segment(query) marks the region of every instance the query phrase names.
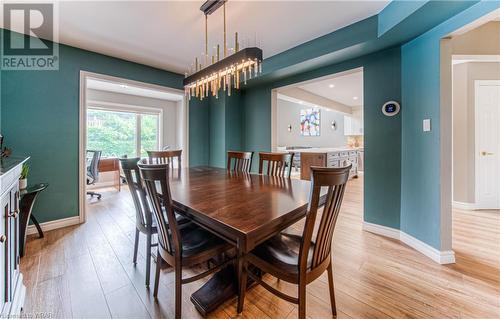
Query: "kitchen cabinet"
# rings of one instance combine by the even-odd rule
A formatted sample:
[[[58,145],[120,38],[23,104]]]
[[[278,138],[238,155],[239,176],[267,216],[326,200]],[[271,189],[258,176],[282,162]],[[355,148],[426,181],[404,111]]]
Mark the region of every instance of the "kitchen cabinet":
[[[358,151],[355,149],[343,148],[310,148],[312,149],[294,150],[295,153],[300,153],[300,157],[301,179],[306,180],[310,180],[310,166],[331,167],[343,167],[352,164],[352,167],[350,173],[350,178],[358,177]]]
[[[358,171],[364,171],[364,150],[358,150]]]
[[[0,188],[1,192],[0,199],[1,208],[0,229],[0,298],[0,317],[19,317],[23,305],[26,289],[22,282],[23,278],[19,268],[20,257],[19,252],[19,199],[20,195],[18,178],[19,179],[22,163],[27,159],[9,159],[1,162]]]
[[[364,134],[363,123],[362,119],[360,118],[349,116],[344,116],[344,135],[347,136],[355,136],[362,135]]]

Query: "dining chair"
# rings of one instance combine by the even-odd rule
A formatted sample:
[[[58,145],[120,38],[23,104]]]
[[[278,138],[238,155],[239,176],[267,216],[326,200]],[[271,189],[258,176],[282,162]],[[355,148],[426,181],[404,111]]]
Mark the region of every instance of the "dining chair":
[[[175,318],[181,319],[181,312],[182,284],[190,283],[211,274],[227,264],[233,260],[223,261],[203,272],[188,278],[182,278],[182,267],[188,267],[204,263],[226,253],[232,246],[220,238],[192,223],[189,227],[180,228],[175,217],[169,182],[169,164],[151,164],[147,159],[143,159],[138,164],[141,176],[144,182],[147,193],[151,201],[153,212],[158,224],[158,255],[156,261],[156,271],[154,291],[153,297],[157,298],[159,282],[160,270],[164,261],[174,268],[175,278]]]
[[[140,177],[139,169],[137,164],[140,158],[121,158],[120,161],[121,167],[127,184],[132,197],[136,213],[136,223],[133,260],[135,266],[137,263],[137,258],[140,232],[141,233],[146,235],[146,276],[145,281],[146,287],[149,287],[150,281],[151,251],[152,247],[157,245],[152,242],[152,238],[154,234],[157,234],[157,228],[156,221],[153,217],[146,192]],[[180,226],[189,223],[190,220],[176,213],[176,218]]]
[[[227,153],[227,170],[231,171],[240,172],[245,172],[249,173],[251,169],[252,161],[254,152],[229,151]]]
[[[272,176],[287,177],[291,178],[291,174],[293,159],[293,153],[277,153],[259,152],[259,174],[263,174],[264,169],[264,165],[267,161],[267,168],[266,175]]]
[[[306,314],[306,286],[319,277],[327,270],[332,314],[336,315],[331,254],[332,239],[335,226],[339,213],[351,165],[347,167],[337,168],[311,167],[311,190],[306,215],[305,224],[302,235],[294,235],[283,232],[271,238],[259,245],[244,257],[244,266],[240,283],[240,290],[237,309],[239,314],[243,309],[247,277],[249,277],[280,298],[299,305],[299,318],[304,319]],[[298,285],[298,297],[293,297],[282,292],[263,281],[251,271],[252,267],[285,281]],[[319,217],[318,210],[320,205],[322,187],[328,187],[323,212]],[[320,218],[319,227],[314,231],[316,218]],[[313,233],[315,233],[315,239],[313,242]]]
[[[182,150],[165,150],[161,151],[147,151],[148,155],[148,157],[151,163],[160,164],[170,164],[170,168],[174,168],[174,159],[177,159],[177,168],[179,169],[181,168],[181,164]]]

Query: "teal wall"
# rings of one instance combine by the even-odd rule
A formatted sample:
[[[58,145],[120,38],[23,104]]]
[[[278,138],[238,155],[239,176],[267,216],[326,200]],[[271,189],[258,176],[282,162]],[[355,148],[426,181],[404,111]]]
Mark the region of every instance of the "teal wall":
[[[1,71],[1,132],[5,137],[5,143],[13,149],[14,155],[31,155],[29,183],[46,182],[50,184],[49,188],[38,198],[35,209],[40,222],[59,219],[78,215],[78,151],[79,101],[79,74],[81,70],[109,75],[181,89],[183,76],[138,64],[63,45],[60,45],[60,67],[58,71]]]
[[[210,149],[209,140],[210,133],[209,132],[209,103],[208,99],[201,101],[193,97],[189,102],[189,162],[190,166],[203,166],[209,164]]]
[[[401,101],[400,72],[400,48],[393,48],[370,55],[325,67],[284,79],[271,85],[265,85],[248,88],[244,93],[244,148],[249,151],[267,151],[271,150],[271,89],[324,76],[360,67],[364,69],[364,99],[365,151],[365,191],[364,195],[365,213],[365,221],[399,229],[400,224],[401,160],[401,114],[391,118],[383,116],[381,109],[382,104],[389,100]],[[257,170],[258,163],[256,155],[253,165],[253,171]]]
[[[219,167],[224,167],[225,154],[226,148],[226,123],[225,119],[226,105],[226,96],[221,94],[218,100],[212,96],[209,100],[209,164],[210,166]]]
[[[451,247],[443,247],[442,234],[449,231],[442,228],[441,203],[440,158],[440,40],[453,31],[477,19],[500,6],[500,1],[484,1],[474,5],[408,43],[402,46],[402,78],[403,118],[401,205],[401,230],[430,245],[437,249],[451,249]],[[432,132],[422,132],[422,120],[427,118],[431,119]]]
[[[264,151],[271,151],[271,94],[272,86],[259,86],[246,90],[243,94],[243,104],[244,112],[242,128],[244,133],[243,136],[243,148],[247,151],[254,151],[254,156],[252,164],[252,172],[258,172],[258,153]]]
[[[208,107],[209,131],[208,139],[209,149],[209,154],[208,165],[216,167],[226,167],[227,162],[227,151],[232,150],[237,151],[242,149],[242,133],[243,112],[241,91],[233,91],[231,97],[221,93],[219,98],[211,97],[207,100]]]

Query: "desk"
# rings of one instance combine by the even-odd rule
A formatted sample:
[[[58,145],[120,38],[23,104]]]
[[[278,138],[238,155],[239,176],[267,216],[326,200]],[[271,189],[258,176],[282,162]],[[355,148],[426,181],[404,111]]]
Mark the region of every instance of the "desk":
[[[169,184],[175,209],[201,226],[236,246],[238,253],[238,261],[235,268],[223,269],[191,296],[191,300],[199,312],[205,316],[219,305],[236,294],[242,267],[242,257],[256,246],[299,220],[305,216],[309,198],[310,186],[309,181],[236,172],[229,172],[224,169],[208,167],[196,167],[173,171]],[[321,198],[324,204],[326,191]]]
[[[111,158],[101,158],[99,162],[98,167],[99,173],[108,172],[114,172],[114,186],[117,187],[118,191],[121,191],[120,174],[120,166],[119,159],[114,157],[109,157]]]

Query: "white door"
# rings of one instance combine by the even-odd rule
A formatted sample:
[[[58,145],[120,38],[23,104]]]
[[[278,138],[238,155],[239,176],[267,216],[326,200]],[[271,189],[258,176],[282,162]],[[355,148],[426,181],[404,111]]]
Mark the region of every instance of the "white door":
[[[475,187],[476,191],[476,205],[482,209],[500,209],[500,80],[494,80],[488,81],[479,80],[475,82],[475,109],[476,157],[476,183]]]

